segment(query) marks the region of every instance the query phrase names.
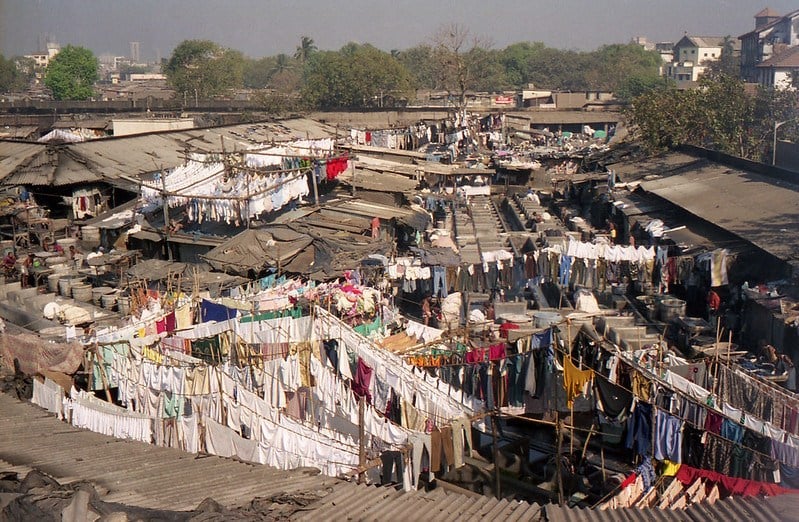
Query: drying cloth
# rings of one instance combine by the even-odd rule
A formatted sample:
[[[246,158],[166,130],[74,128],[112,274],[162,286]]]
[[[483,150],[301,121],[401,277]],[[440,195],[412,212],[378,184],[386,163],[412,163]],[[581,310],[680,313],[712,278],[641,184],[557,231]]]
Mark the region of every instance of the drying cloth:
[[[564,358],[564,369],[563,373],[566,392],[567,407],[571,408],[573,405],[574,398],[582,394],[586,384],[593,378],[593,370],[580,370],[572,363],[570,357]]]

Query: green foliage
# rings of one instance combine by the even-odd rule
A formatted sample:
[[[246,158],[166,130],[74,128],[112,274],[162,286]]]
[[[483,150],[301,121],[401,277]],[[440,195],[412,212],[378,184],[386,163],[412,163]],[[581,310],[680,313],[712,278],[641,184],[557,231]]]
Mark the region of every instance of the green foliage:
[[[689,144],[709,148],[733,155],[757,161],[761,161],[769,157],[774,122],[790,120],[799,107],[795,93],[761,88],[754,96],[747,93],[742,82],[736,78],[723,75],[714,78],[702,78],[698,89],[684,91],[673,88],[662,88],[649,91],[634,99],[628,112],[637,134],[648,149],[654,151],[685,144]],[[796,122],[784,126],[784,136],[796,136]]]
[[[666,89],[675,85],[670,79],[657,75],[644,73],[630,76],[622,81],[620,85],[614,91],[616,98],[623,102],[630,102],[634,99],[650,91],[655,90]]]
[[[304,70],[302,96],[306,103],[311,107],[327,109],[334,108],[377,106],[388,98],[400,99],[409,95],[412,83],[411,75],[399,61],[388,53],[379,50],[372,46],[349,43],[338,52],[328,51],[314,53],[310,58]]]
[[[313,39],[307,36],[302,36],[299,44],[295,51],[294,58],[303,64],[306,63],[313,53],[314,53],[318,50]]]
[[[265,57],[257,60],[251,59],[246,60],[243,69],[243,84],[246,88],[257,89],[261,89],[268,86],[271,79],[275,72],[276,62],[276,57]]]
[[[587,90],[616,91],[632,78],[644,79],[657,77],[661,59],[657,52],[647,51],[635,44],[616,44],[604,46],[593,52],[582,52],[549,48],[540,42],[520,42],[506,47],[500,54],[500,60],[505,69],[506,80],[509,85],[522,89],[531,83],[537,88],[557,90]]]
[[[403,51],[398,51],[394,55],[399,61],[410,73],[412,78],[414,88],[434,89],[438,88],[437,81],[437,76],[433,66],[432,53],[432,48],[428,45],[419,45]]]
[[[11,58],[7,59],[0,53],[0,93],[24,91],[27,86],[34,73],[33,69],[34,67],[33,60],[26,58]]]
[[[222,47],[214,42],[206,40],[187,40],[180,43],[175,49],[163,69],[169,83],[174,87],[178,94],[196,95],[201,98],[207,98],[221,93],[229,89],[243,86],[245,59],[239,51]]]
[[[52,92],[55,100],[86,100],[91,98],[94,94],[93,84],[98,80],[98,61],[91,50],[77,46],[67,45],[51,60],[47,68],[44,83]]]
[[[734,43],[733,38],[728,35],[724,37],[721,53],[718,60],[714,60],[706,61],[707,67],[702,76],[713,79],[725,76],[732,77],[739,76],[740,70],[740,61],[739,57],[735,56],[734,49]]]

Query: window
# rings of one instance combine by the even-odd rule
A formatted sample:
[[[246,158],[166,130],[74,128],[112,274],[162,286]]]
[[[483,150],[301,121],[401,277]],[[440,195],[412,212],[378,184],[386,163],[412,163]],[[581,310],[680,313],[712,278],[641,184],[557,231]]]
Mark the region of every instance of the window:
[[[694,50],[693,48],[691,51],[691,54],[695,54],[696,52],[695,48]]]
[[[708,55],[708,53],[704,53],[704,57],[707,57]]]

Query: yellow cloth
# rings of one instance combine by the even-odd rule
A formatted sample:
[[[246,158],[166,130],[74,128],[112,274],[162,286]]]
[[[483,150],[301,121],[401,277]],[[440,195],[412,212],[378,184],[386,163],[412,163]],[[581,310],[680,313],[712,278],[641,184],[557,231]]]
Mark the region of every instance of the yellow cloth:
[[[681,464],[667,460],[662,461],[663,466],[661,476],[671,477],[675,476],[680,468]]]
[[[184,394],[189,396],[202,395],[210,394],[210,373],[207,366],[198,366],[190,370],[184,371]]]
[[[651,382],[644,377],[640,372],[633,371],[631,375],[632,388],[634,396],[645,402],[650,402],[651,396]]]
[[[142,350],[142,356],[145,358],[158,364],[163,364],[164,359],[164,355],[150,347],[145,346]]]
[[[191,307],[189,304],[183,306],[175,309],[176,327],[178,330],[188,328],[192,326]]]
[[[566,391],[567,407],[572,408],[574,398],[582,394],[585,384],[593,378],[593,370],[579,370],[571,361],[570,357],[564,357],[564,384]]]

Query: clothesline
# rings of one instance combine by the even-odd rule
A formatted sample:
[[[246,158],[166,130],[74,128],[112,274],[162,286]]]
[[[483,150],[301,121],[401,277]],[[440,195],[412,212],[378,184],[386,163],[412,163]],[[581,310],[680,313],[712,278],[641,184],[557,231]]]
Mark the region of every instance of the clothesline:
[[[152,186],[148,187],[155,190],[163,196],[170,197],[178,197],[190,199],[211,200],[244,201],[248,201],[254,197],[258,196],[276,189],[290,182],[305,176],[312,171],[310,169],[300,172],[295,175],[277,183],[268,186],[261,190],[253,192],[246,196],[232,196],[210,195],[197,195],[159,190],[157,187]],[[282,171],[273,171],[273,173],[284,172],[297,172],[298,168]],[[196,183],[190,186],[198,184]],[[210,179],[210,177],[205,179]]]
[[[221,377],[219,377],[219,392],[220,401],[223,396],[235,401],[238,406],[247,410],[255,416],[259,418],[264,418],[255,410],[250,408],[242,403],[233,396],[227,393],[221,383]],[[249,393],[253,393],[258,399],[264,402],[278,417],[285,414],[279,409],[254,393],[248,390]],[[168,390],[171,394],[185,398],[188,397],[205,397],[210,394],[178,393],[172,390]],[[283,423],[272,421],[283,429],[295,435],[302,437],[308,436],[296,431],[287,426]],[[358,446],[334,439],[337,442],[352,449],[358,449]],[[220,373],[230,378],[237,384],[241,384],[231,376],[225,372]],[[149,389],[153,389],[141,382],[137,382],[133,385],[146,387]],[[118,375],[118,379],[129,381],[126,376]],[[329,438],[333,438],[321,432],[316,431],[314,432]],[[288,415],[292,420],[299,421]],[[156,390],[160,393],[166,390]],[[129,357],[127,361],[132,361]]]

